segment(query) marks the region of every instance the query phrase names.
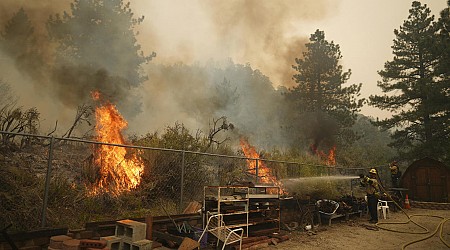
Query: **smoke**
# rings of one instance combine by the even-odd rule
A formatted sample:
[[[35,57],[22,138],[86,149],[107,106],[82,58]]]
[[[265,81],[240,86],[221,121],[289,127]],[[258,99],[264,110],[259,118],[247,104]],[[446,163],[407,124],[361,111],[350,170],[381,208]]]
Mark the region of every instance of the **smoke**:
[[[293,21],[299,19],[304,21],[323,17],[326,12],[324,1],[300,1],[296,0],[280,1],[272,0],[265,1],[253,0],[245,1],[233,0],[231,1],[206,1],[204,4],[209,11],[208,12],[215,25],[215,30],[220,40],[224,41],[225,51],[232,51],[233,57],[237,62],[250,62],[255,67],[259,69],[272,80],[275,85],[291,86],[292,82],[290,78],[293,72],[291,66],[294,62],[295,57],[301,57],[301,51],[303,51],[304,45],[309,39],[306,37],[296,37],[289,34],[294,30]]]
[[[185,0],[165,1],[131,0],[131,6],[136,17],[145,16],[144,22],[137,26],[137,42],[148,56],[153,50],[159,55],[148,65],[143,65],[143,73],[150,79],[137,88],[131,88],[115,72],[120,69],[96,68],[87,62],[74,65],[58,65],[52,69],[41,68],[40,78],[28,73],[32,67],[25,69],[11,66],[7,63],[12,59],[0,52],[1,64],[9,66],[0,68],[0,78],[6,78],[21,95],[24,104],[36,107],[51,125],[56,119],[62,124],[71,122],[76,106],[88,100],[90,89],[102,88],[129,122],[131,132],[142,133],[160,129],[176,121],[181,122],[193,129],[205,129],[212,119],[224,116],[243,133],[259,138],[259,144],[282,144],[280,128],[288,111],[281,106],[282,97],[276,90],[277,86],[290,87],[294,84],[292,80],[294,59],[301,56],[309,37],[298,34],[302,22],[318,20],[326,17],[337,3],[330,0],[313,1],[305,0],[291,0],[281,1],[273,0],[221,1]],[[0,30],[19,8],[23,7],[29,17],[38,38],[37,49],[44,63],[50,65],[55,64],[54,57],[55,44],[45,43],[46,29],[46,23],[50,15],[70,13],[70,0],[27,1],[7,0],[0,3]],[[101,47],[105,43],[99,33],[98,42]],[[129,104],[137,100],[142,101],[142,106]],[[314,31],[301,31],[308,34]]]
[[[2,0],[0,3],[0,27],[4,26],[20,8],[23,8],[36,28],[36,32],[42,34],[46,33],[45,27],[45,23],[48,19],[50,15],[57,13],[61,13],[63,11],[67,11],[70,7],[71,0],[50,0],[40,1],[18,0]]]
[[[141,35],[138,39],[146,50],[155,49],[158,53],[157,62],[162,63],[184,62],[186,64],[212,59],[217,60],[223,60],[229,58],[238,63],[244,64],[248,63],[268,76],[275,86],[283,85],[289,87],[293,85],[292,78],[293,73],[292,66],[296,57],[301,57],[304,46],[309,37],[297,35],[304,22],[319,20],[325,18],[336,7],[337,1],[319,0],[320,1],[294,0],[279,1],[275,0],[252,0],[244,1],[238,0],[222,1],[218,0],[206,1],[199,0],[185,1],[157,1],[135,0],[131,2],[137,14],[146,15],[146,20],[140,28]],[[309,34],[314,31],[300,30],[304,34]]]
[[[188,127],[205,129],[208,121],[215,117],[227,116],[229,122],[233,123],[239,132],[252,138],[252,142],[261,147],[292,143],[293,137],[286,138],[283,134],[289,125],[283,123],[291,111],[281,106],[282,98],[275,88],[281,85],[290,87],[294,84],[292,80],[294,59],[302,56],[305,44],[309,41],[307,36],[300,36],[296,34],[302,22],[325,18],[336,2],[332,1],[188,1],[165,1],[133,1],[136,11],[142,10],[147,19],[139,29],[141,34],[138,39],[145,48],[157,50],[158,56],[153,62],[168,65],[181,61],[185,68],[192,64],[198,76],[174,77],[172,73],[148,70],[150,79],[145,85],[145,93],[153,96],[144,100],[143,113],[151,116],[140,117],[134,121],[142,129],[161,127],[175,121],[183,121]],[[246,65],[248,63],[252,70],[256,70],[264,77],[268,77],[261,82],[270,84],[257,85],[257,81],[239,78],[239,73],[226,67],[229,57],[236,64]],[[215,88],[221,89],[229,98],[224,106],[216,107],[218,96],[211,97],[219,91]],[[181,86],[173,82],[181,79],[187,81]],[[198,62],[208,65],[198,71]],[[224,90],[224,77],[228,82],[228,87]],[[170,77],[172,84],[166,83]]]
[[[302,116],[305,128],[304,132],[308,137],[313,139],[312,145],[310,147],[311,153],[316,154],[320,146],[321,147],[327,149],[332,148],[336,143],[334,140],[339,128],[339,126],[335,119],[323,113],[319,112],[312,113],[307,113]]]

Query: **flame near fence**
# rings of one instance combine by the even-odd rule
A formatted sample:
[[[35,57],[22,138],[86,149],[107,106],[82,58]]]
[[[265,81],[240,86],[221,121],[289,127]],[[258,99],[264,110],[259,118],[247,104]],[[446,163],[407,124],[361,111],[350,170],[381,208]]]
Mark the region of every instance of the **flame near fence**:
[[[107,192],[110,198],[124,199],[121,195],[136,192],[147,195],[137,207],[144,208],[148,206],[165,206],[164,213],[168,207],[160,202],[170,200],[175,207],[176,212],[181,213],[183,209],[190,201],[202,201],[202,191],[204,185],[225,185],[245,181],[251,181],[256,184],[269,183],[280,185],[280,179],[304,177],[305,171],[311,174],[312,169],[317,176],[336,175],[354,175],[366,169],[360,168],[347,168],[323,165],[310,165],[302,163],[264,159],[259,159],[259,155],[235,156],[162,148],[145,147],[132,145],[109,143],[71,138],[63,138],[26,134],[12,133],[0,131],[0,136],[8,135],[23,138],[30,142],[28,147],[24,149],[13,159],[6,154],[0,160],[0,164],[7,165],[15,161],[17,166],[45,179],[43,193],[37,201],[42,200],[40,227],[55,226],[52,221],[48,224],[49,214],[49,199],[55,204],[50,188],[59,177],[68,182],[68,186],[77,190],[84,190],[84,195],[100,195]],[[121,193],[111,187],[127,182],[126,178],[114,178],[98,179],[103,175],[99,172],[101,163],[95,155],[97,149],[105,147],[123,152],[123,160],[133,160],[138,156],[143,167],[140,182],[128,187]],[[80,202],[86,198],[80,197],[72,197]],[[114,167],[121,165],[119,160]],[[54,211],[51,216],[57,216]],[[7,148],[0,153],[7,152]],[[67,202],[70,198],[60,202]],[[64,203],[57,206],[64,207]]]

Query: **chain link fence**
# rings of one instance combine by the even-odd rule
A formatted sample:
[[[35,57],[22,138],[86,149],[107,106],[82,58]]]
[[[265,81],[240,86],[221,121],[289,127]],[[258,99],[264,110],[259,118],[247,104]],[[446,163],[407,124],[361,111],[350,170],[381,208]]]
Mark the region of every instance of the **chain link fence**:
[[[333,166],[315,165],[292,162],[195,152],[186,150],[179,150],[104,143],[71,138],[62,138],[24,134],[17,134],[0,131],[2,142],[0,149],[0,209],[5,210],[0,217],[0,227],[12,223],[16,229],[35,229],[45,227],[81,227],[85,222],[131,218],[138,218],[150,214],[154,216],[181,213],[190,201],[203,201],[203,186],[208,185],[227,185],[251,182],[255,184],[270,183],[280,185],[285,191],[289,190],[289,195],[312,195],[319,190],[332,190],[343,186],[346,190],[334,190],[338,192],[352,192],[357,183],[356,177],[367,169],[360,168],[344,168]],[[140,183],[130,191],[120,190],[115,193],[100,191],[109,190],[127,180],[121,175],[117,175],[121,165],[128,163],[136,163],[143,167]],[[112,151],[125,152],[120,162],[115,161],[114,172],[102,173],[101,166],[109,157],[95,157],[100,147],[107,147]],[[97,188],[101,182],[102,188]]]

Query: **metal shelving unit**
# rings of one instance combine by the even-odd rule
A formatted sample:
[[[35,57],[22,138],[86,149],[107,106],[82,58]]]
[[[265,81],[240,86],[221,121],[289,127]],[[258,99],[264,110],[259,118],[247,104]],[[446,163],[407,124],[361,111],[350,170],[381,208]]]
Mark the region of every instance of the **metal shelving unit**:
[[[224,222],[229,229],[238,228],[244,228],[244,237],[248,237],[250,233],[255,233],[259,230],[269,230],[280,231],[280,188],[275,186],[204,186],[203,218],[204,226],[208,219],[206,214],[222,214]]]
[[[278,186],[264,185],[258,185],[249,188],[249,199],[250,207],[249,205],[250,212],[249,221],[254,223],[255,226],[250,229],[252,231],[264,230],[271,229],[278,232],[280,231],[280,219],[281,215],[280,204],[280,189]]]
[[[204,186],[204,193],[203,212],[204,212],[203,221],[204,227],[207,220],[207,213],[214,215],[219,214],[223,215],[223,219],[227,227],[231,229],[236,228],[244,228],[244,237],[248,237],[249,215],[249,188],[240,186]]]

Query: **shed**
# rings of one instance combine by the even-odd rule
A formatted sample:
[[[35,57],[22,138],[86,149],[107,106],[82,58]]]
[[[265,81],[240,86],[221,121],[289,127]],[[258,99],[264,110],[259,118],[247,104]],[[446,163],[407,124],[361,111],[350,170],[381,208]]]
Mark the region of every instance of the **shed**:
[[[408,194],[410,199],[418,201],[437,202],[449,202],[450,186],[450,168],[438,161],[431,158],[426,157],[412,163],[405,171],[401,178],[400,182],[401,186],[408,189]]]

